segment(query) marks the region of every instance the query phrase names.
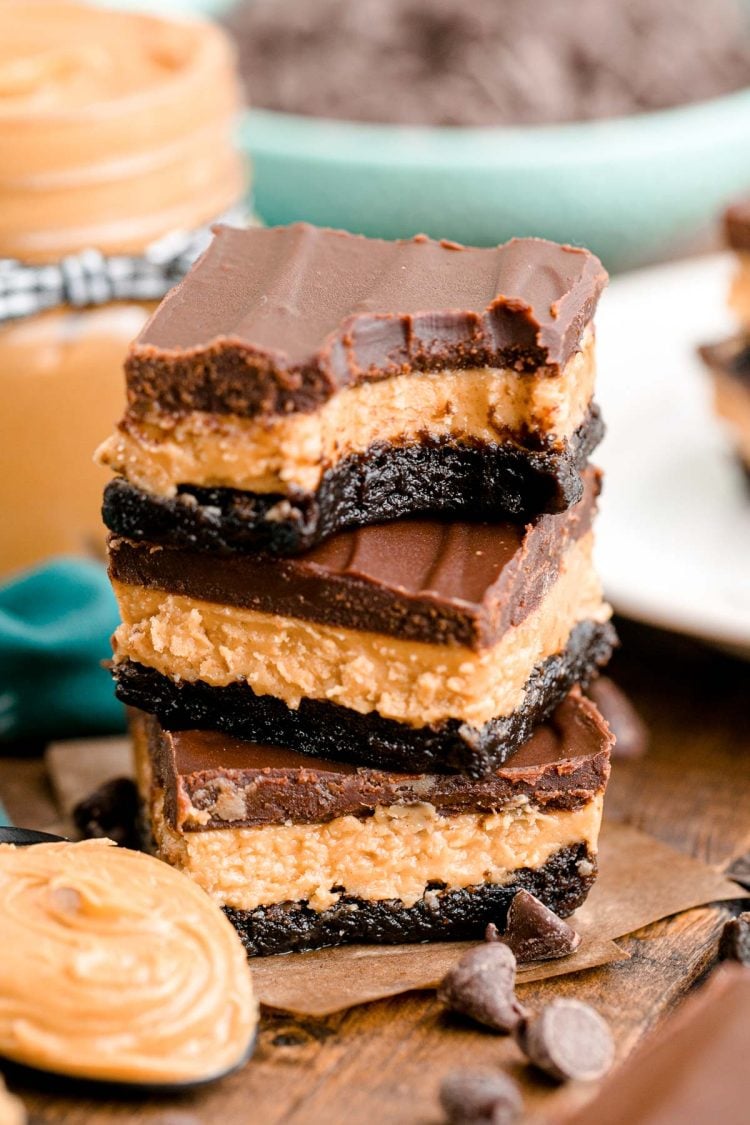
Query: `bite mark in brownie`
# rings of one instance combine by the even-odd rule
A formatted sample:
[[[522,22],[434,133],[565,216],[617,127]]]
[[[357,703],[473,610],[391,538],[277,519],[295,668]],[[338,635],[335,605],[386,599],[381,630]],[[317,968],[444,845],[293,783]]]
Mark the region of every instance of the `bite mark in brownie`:
[[[485,520],[503,512],[515,519],[532,518],[536,513],[559,513],[581,501],[584,487],[582,471],[604,432],[598,408],[591,407],[584,422],[562,450],[529,450],[511,442],[493,445],[477,440],[452,441],[425,435],[419,441],[402,445],[376,441],[365,453],[352,454],[323,472],[320,487],[309,493],[294,487],[282,492],[255,492],[233,488],[180,485],[175,496],[156,495],[119,476],[107,485],[102,516],[107,527],[118,536],[169,546],[222,553],[262,550],[281,555],[297,554],[341,530],[422,514]]]
[[[114,582],[225,605],[354,629],[379,632],[423,643],[460,644],[477,651],[498,641],[502,634],[535,611],[558,576],[567,551],[590,533],[601,483],[601,472],[591,467],[585,472],[583,497],[570,511],[538,517],[526,524],[415,519],[391,522],[341,533],[295,559],[285,560],[262,554],[220,557],[181,549],[155,549],[149,544],[114,538],[109,543],[110,576]]]
[[[111,489],[104,510],[112,528],[135,536],[140,521],[178,543],[186,532],[196,544],[230,506],[232,520],[218,532],[228,546],[268,544],[276,551],[299,550],[342,527],[389,517],[394,505],[401,512],[495,512],[518,517],[565,508],[580,495],[580,470],[602,433],[593,399],[595,372],[592,317],[606,278],[600,262],[586,251],[534,239],[518,239],[490,249],[471,249],[424,237],[393,243],[298,224],[272,230],[219,228],[212,245],[183,282],[164,301],[132,347],[126,365],[128,408],[115,433],[100,449],[98,458],[137,490]],[[395,486],[404,494],[398,501],[383,499]],[[193,506],[197,524],[175,502]],[[200,492],[220,493],[215,504]]]
[[[340,388],[371,379],[438,369],[486,366],[518,368],[519,374],[544,366],[557,373],[578,347],[607,278],[600,261],[590,252],[537,239],[517,239],[496,248],[476,249],[425,238],[389,242],[299,224],[273,229],[219,227],[209,249],[163,302],[131,348],[126,368],[130,409],[148,409],[155,400],[164,411],[200,410],[249,416],[313,410]]]

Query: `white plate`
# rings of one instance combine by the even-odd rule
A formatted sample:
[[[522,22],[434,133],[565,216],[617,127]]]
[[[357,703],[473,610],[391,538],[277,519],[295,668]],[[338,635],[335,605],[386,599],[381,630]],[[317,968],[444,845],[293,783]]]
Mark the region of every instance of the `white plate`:
[[[598,394],[609,432],[595,458],[607,473],[597,529],[597,559],[608,597],[620,614],[695,636],[750,658],[750,491],[732,455],[727,435],[712,413],[709,383],[695,352],[697,344],[719,339],[734,329],[725,303],[731,264],[725,254],[640,271],[613,280],[597,315]]]

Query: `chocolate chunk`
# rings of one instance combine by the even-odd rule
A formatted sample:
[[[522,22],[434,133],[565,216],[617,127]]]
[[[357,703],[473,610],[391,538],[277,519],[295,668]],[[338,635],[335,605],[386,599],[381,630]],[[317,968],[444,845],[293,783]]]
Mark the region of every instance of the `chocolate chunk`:
[[[517,1042],[532,1063],[557,1081],[599,1079],[609,1070],[614,1060],[614,1044],[609,1027],[596,1010],[583,1002],[559,998],[548,1004],[536,1015],[519,1023],[514,1031]]]
[[[523,1106],[520,1090],[514,1081],[507,1075],[499,1071],[455,1071],[446,1076],[440,1087],[440,1103],[451,1125],[510,1125],[520,1119]]]
[[[559,958],[568,955],[578,948],[582,939],[578,933],[533,895],[523,889],[514,896],[509,909],[505,932],[500,936],[495,925],[487,926],[486,941],[501,941],[509,947],[519,963]]]
[[[73,810],[73,821],[82,839],[108,837],[121,846],[138,850],[141,845],[138,827],[139,803],[137,787],[132,779],[123,777],[107,781],[76,805]]]
[[[510,1033],[525,1016],[525,1011],[515,995],[516,960],[510,949],[502,943],[489,943],[477,947],[467,952],[448,973],[441,984],[438,994],[439,999],[453,1010],[495,1030]]]
[[[613,1074],[591,1101],[570,1121],[572,1125],[609,1125],[744,1125],[748,1120],[748,1090],[747,1057],[750,1038],[750,971],[736,964],[726,964],[713,974],[707,984],[691,995]]]
[[[730,866],[726,869],[725,873],[727,877],[737,882],[750,891],[750,853],[735,859]]]
[[[743,912],[738,917],[727,922],[722,931],[719,948],[719,957],[723,960],[733,960],[750,967],[750,912]]]
[[[586,688],[586,694],[595,704],[615,737],[615,744],[612,751],[612,757],[632,759],[642,756],[648,748],[649,738],[648,729],[628,697],[609,677],[599,676]]]

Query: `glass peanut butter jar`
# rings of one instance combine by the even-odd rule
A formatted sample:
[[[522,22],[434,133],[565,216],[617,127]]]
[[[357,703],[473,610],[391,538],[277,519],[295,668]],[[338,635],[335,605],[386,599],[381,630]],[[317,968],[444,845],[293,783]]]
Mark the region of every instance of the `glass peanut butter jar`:
[[[238,204],[245,188],[243,164],[231,140],[239,99],[232,48],[222,31],[206,22],[161,19],[59,0],[1,0],[0,5],[0,388],[3,424],[0,445],[0,509],[4,518],[0,545],[0,578],[57,553],[102,554],[101,494],[109,474],[92,462],[93,451],[121,413],[124,394],[122,367],[125,350],[158,300],[179,278],[208,239],[208,227]]]

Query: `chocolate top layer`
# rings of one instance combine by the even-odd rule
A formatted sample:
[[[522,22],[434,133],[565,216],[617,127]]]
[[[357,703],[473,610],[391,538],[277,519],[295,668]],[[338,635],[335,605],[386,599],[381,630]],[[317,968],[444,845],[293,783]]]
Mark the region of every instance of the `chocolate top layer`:
[[[750,388],[750,336],[740,335],[723,340],[716,344],[706,345],[699,348],[699,353],[704,361],[710,368],[719,373],[744,383]]]
[[[598,469],[586,470],[583,500],[563,513],[540,516],[526,526],[506,522],[493,524],[427,519],[401,520],[340,533],[298,557],[283,559],[266,555],[218,556],[112,538],[110,542],[110,572],[112,579],[218,603],[433,643],[461,643],[477,650],[495,643],[506,630],[524,620],[540,602],[557,575],[563,557],[572,542],[586,533],[591,526],[601,479]]]
[[[724,227],[725,237],[729,246],[736,251],[750,251],[750,199],[743,199],[728,207],[724,214]]]
[[[579,807],[604,788],[609,773],[609,751],[614,738],[593,704],[576,690],[565,700],[548,723],[541,726],[509,762],[479,781],[462,774],[410,774],[385,772],[327,760],[273,746],[253,744],[213,731],[166,732],[153,717],[148,718],[150,747],[158,778],[164,786],[166,815],[172,824],[187,830],[286,823],[320,823],[342,815],[368,816],[379,805],[431,803],[444,815],[495,810],[516,799],[526,799],[546,809],[571,809]]]
[[[645,1044],[631,1055],[580,1113],[570,1120],[572,1125],[685,1125],[690,1122],[714,1122],[724,1125],[737,1125],[748,1120],[747,1046],[750,1041],[750,971],[738,966],[723,966],[698,993],[689,997],[682,1008],[651,1034]]]
[[[219,226],[212,244],[183,281],[164,300],[132,346],[126,365],[130,410],[145,410],[154,404],[167,411],[199,410],[248,416],[313,410],[340,388],[366,380],[445,367],[510,366],[525,371],[545,365],[556,373],[578,347],[607,278],[600,261],[587,251],[536,239],[517,239],[495,248],[475,249],[421,237],[392,243],[300,223],[284,228],[242,230]]]

